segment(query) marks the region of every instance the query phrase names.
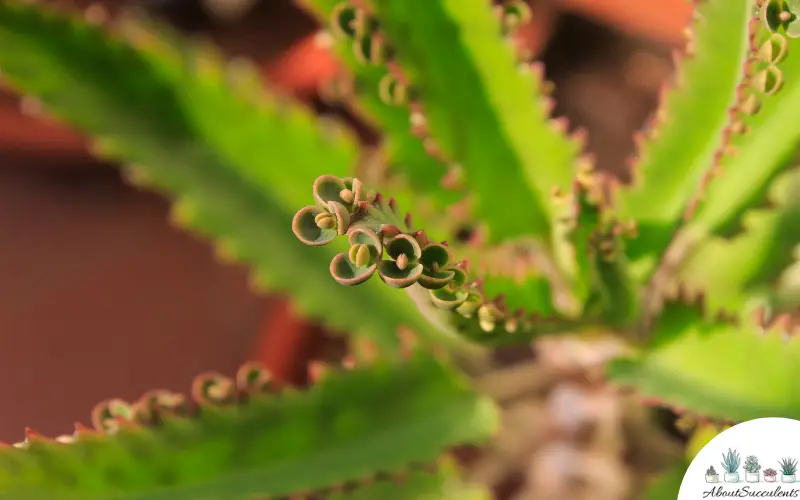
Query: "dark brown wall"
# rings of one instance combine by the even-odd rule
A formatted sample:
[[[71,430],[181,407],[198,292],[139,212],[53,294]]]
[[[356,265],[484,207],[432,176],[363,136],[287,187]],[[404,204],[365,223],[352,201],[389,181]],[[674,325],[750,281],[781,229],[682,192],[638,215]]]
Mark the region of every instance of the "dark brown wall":
[[[166,205],[161,199],[124,187],[113,171],[98,171],[77,175],[8,167],[0,169],[0,381],[0,440],[20,440],[26,424],[46,434],[69,432],[74,420],[86,421],[92,405],[105,397],[133,398],[150,388],[186,389],[194,373],[210,368],[229,373],[250,354],[264,302],[248,291],[243,270],[216,264],[208,246],[170,228],[165,221]]]

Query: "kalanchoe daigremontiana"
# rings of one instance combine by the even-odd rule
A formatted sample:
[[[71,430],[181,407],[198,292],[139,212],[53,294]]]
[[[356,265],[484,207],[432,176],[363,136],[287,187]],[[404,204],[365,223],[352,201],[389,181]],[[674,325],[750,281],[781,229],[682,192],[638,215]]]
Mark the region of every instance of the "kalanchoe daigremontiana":
[[[458,272],[448,266],[450,258],[446,243],[436,243],[429,241],[423,231],[411,232],[411,220],[408,214],[402,222],[397,215],[396,202],[391,198],[387,203],[380,194],[367,193],[359,180],[326,175],[318,178],[314,183],[313,192],[317,205],[303,208],[294,216],[293,231],[302,242],[311,245],[323,245],[332,241],[337,236],[347,235],[351,246],[347,253],[338,254],[331,263],[331,273],[338,282],[347,285],[357,285],[367,280],[377,271],[383,281],[394,288],[405,288],[417,283],[431,290],[441,289],[452,282]]]
[[[316,205],[305,207],[298,212],[293,221],[293,229],[295,233],[305,244],[317,246],[329,243],[337,236],[346,234],[351,224],[352,215],[357,211],[360,203],[365,199],[360,181],[352,179],[340,179],[334,176],[327,175],[317,178],[312,189]]]
[[[507,333],[526,332],[534,327],[541,328],[557,318],[542,318],[535,315],[525,314],[523,310],[509,311],[501,295],[487,301],[479,280],[468,280],[467,261],[451,264],[451,255],[446,242],[431,242],[425,233],[412,227],[409,213],[401,221],[395,199],[385,200],[381,194],[366,195],[364,186],[358,179],[350,178],[341,179],[326,174],[315,181],[313,191],[317,205],[303,208],[295,215],[292,227],[295,234],[303,243],[316,246],[330,243],[337,236],[347,235],[350,245],[348,252],[337,254],[331,262],[330,273],[337,282],[349,286],[362,284],[376,273],[388,285],[397,288],[405,288],[417,284],[429,290],[432,303],[440,309],[454,310],[464,318],[472,318],[477,314],[477,324],[482,332],[493,332],[500,324]],[[320,219],[327,227],[320,227]]]
[[[127,167],[137,185],[167,191],[176,201],[173,220],[217,239],[218,254],[254,265],[258,285],[293,296],[304,313],[389,351],[406,347],[386,333],[414,331],[427,341],[491,359],[487,346],[527,342],[541,334],[609,334],[634,348],[607,364],[607,378],[661,404],[683,410],[677,429],[688,432],[701,421],[749,420],[766,416],[800,417],[800,400],[794,396],[800,345],[792,336],[791,313],[799,304],[781,283],[798,256],[800,170],[795,168],[800,129],[794,125],[800,104],[800,40],[796,40],[798,0],[696,0],[690,35],[659,105],[638,139],[629,182],[599,179],[583,133],[551,115],[555,102],[542,65],[514,43],[514,29],[531,16],[522,0],[298,0],[330,30],[317,38],[339,56],[349,75],[332,89],[382,133],[379,155],[363,150],[351,134],[330,134],[304,106],[272,96],[266,98],[257,68],[223,64],[220,55],[159,30],[126,25],[122,35],[27,3],[0,1],[0,66],[4,82],[27,93],[95,140],[93,151]],[[180,467],[184,498],[197,497],[197,478],[220,485],[219,497],[242,496],[241,473],[264,471],[257,493],[282,496],[312,488],[347,484],[372,470],[390,471],[433,458],[451,445],[468,444],[493,428],[486,401],[460,380],[447,381],[453,368],[419,358],[423,365],[355,370],[300,396],[288,391],[259,405],[249,390],[246,404],[233,407],[232,384],[213,376],[200,380],[202,411],[183,420],[166,419],[152,435],[163,435],[169,458],[158,455],[163,445],[141,446],[149,434],[121,425],[133,409],[114,401],[94,412],[110,451],[96,454],[93,439],[67,435],[61,449],[28,433],[27,451],[0,448],[0,497],[30,491],[29,498],[84,498],[81,488],[91,484],[95,497],[153,497]],[[469,257],[474,266],[453,262],[446,244],[431,241],[397,213],[396,204],[369,192],[351,174],[360,156],[379,159],[359,164],[375,185],[409,198],[429,233],[453,242],[451,251]],[[314,203],[294,217],[294,234],[307,245],[320,246],[344,235],[351,247],[337,254],[300,247],[286,226],[305,199],[303,183],[324,173],[313,185]],[[519,272],[491,272],[494,261],[519,262],[495,251],[505,247],[525,248],[537,262]],[[456,243],[454,226],[429,215],[455,205],[466,223],[482,237]],[[411,287],[412,302],[366,285],[341,291],[335,284],[361,284],[376,273],[392,287]],[[184,400],[154,393],[145,408],[182,412]],[[241,450],[242,424],[262,443],[232,457],[220,450]],[[426,288],[431,304],[454,314],[431,314],[416,292]],[[117,474],[126,467],[162,466],[152,474]],[[327,456],[326,474],[301,474]],[[731,473],[739,468],[739,455],[731,450],[724,461]],[[136,492],[119,483],[135,476],[145,481]],[[741,359],[770,366],[770,370],[743,370]],[[422,433],[428,450],[404,446]],[[796,472],[796,460],[781,463],[787,474]],[[358,460],[336,461],[333,449]],[[289,453],[295,473],[282,474]],[[775,311],[771,317],[751,315],[752,310]],[[76,457],[93,461],[74,468]],[[118,453],[125,442],[135,454]]]

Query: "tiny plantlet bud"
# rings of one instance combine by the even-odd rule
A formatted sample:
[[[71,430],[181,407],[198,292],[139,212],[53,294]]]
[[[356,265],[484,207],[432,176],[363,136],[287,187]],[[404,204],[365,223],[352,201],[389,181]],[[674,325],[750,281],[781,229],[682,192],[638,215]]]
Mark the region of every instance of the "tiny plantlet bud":
[[[405,270],[409,263],[409,259],[407,255],[405,254],[400,254],[396,260],[396,264],[399,269],[401,270]]]
[[[370,248],[367,244],[358,244],[351,247],[349,253],[349,257],[351,262],[357,267],[368,267],[372,262]]]
[[[501,311],[493,304],[483,304],[478,310],[478,314],[479,326],[487,333],[492,331],[495,329],[497,321],[502,319],[503,315]]]
[[[344,189],[340,191],[339,195],[342,200],[347,204],[351,204],[355,202],[354,193],[349,189]]]
[[[315,222],[317,226],[321,229],[331,229],[335,228],[336,224],[335,218],[332,214],[326,213],[319,213],[315,218]]]
[[[747,125],[742,121],[740,120],[735,122],[731,125],[731,132],[735,134],[740,135],[745,133],[749,130],[748,129]]]
[[[741,111],[746,114],[751,116],[757,114],[761,107],[760,101],[756,95],[752,93],[746,97],[741,106]]]
[[[407,87],[391,74],[387,74],[379,81],[379,97],[386,105],[397,106],[406,103],[408,98],[408,91]]]
[[[515,333],[517,330],[519,326],[519,320],[516,318],[510,318],[506,321],[505,325],[505,329],[510,333]]]

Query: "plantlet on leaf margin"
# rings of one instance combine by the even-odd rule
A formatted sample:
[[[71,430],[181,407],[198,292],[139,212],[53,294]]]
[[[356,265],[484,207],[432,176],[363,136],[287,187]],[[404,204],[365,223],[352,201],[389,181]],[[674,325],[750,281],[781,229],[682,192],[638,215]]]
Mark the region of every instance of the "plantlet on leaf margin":
[[[525,244],[536,253],[541,270],[510,281],[454,261],[447,243],[433,242],[397,211],[397,202],[368,191],[352,174],[360,149],[350,135],[329,135],[307,108],[264,92],[256,71],[224,66],[219,54],[158,30],[126,25],[126,38],[78,20],[9,0],[0,4],[0,67],[6,80],[41,104],[48,114],[75,125],[95,139],[95,152],[130,167],[130,180],[172,196],[176,221],[216,239],[220,258],[253,264],[262,288],[290,293],[300,312],[397,354],[409,348],[392,333],[415,331],[427,349],[440,343],[483,360],[492,356],[487,346],[527,342],[541,334],[612,334],[630,341],[607,367],[608,380],[684,415],[678,426],[685,430],[705,421],[736,421],[776,415],[800,419],[800,346],[784,313],[797,310],[797,301],[776,286],[797,245],[797,206],[769,194],[773,187],[794,186],[777,176],[798,174],[791,168],[800,140],[795,121],[800,104],[798,41],[789,35],[791,16],[776,12],[771,34],[752,15],[793,4],[744,0],[697,1],[691,41],[646,144],[634,186],[617,185],[611,200],[583,152],[584,136],[549,118],[553,103],[539,64],[521,66],[507,29],[527,17],[511,3],[496,12],[487,0],[353,0],[354,8],[334,0],[302,0],[324,24],[334,23],[329,41],[355,76],[335,93],[352,94],[347,104],[364,107],[383,134],[387,162],[417,195],[434,200],[437,211],[466,197],[483,236],[453,253],[494,255],[486,245]],[[421,365],[378,363],[368,371],[354,367],[344,374],[314,365],[320,382],[308,391],[236,400],[226,379],[211,374],[196,383],[209,404],[192,413],[185,399],[154,391],[141,406],[114,401],[97,408],[92,419],[105,432],[64,437],[51,444],[30,430],[24,443],[0,451],[0,494],[13,498],[102,500],[121,491],[152,500],[167,480],[180,489],[171,499],[257,493],[278,495],[310,491],[435,459],[447,447],[489,436],[495,411],[435,358],[417,352]],[[437,443],[419,457],[419,434],[408,440],[411,427]],[[753,302],[776,310],[764,321],[749,317]],[[427,234],[450,235],[452,227],[425,222]],[[698,244],[684,255],[668,248],[685,240]],[[376,274],[388,285],[409,290],[408,297],[382,289]],[[314,204],[303,209],[306,186],[313,181]],[[332,250],[335,238],[348,238],[349,248]],[[742,359],[770,370],[742,370]],[[243,481],[241,473],[252,471],[259,481]],[[307,464],[320,466],[309,479]],[[131,422],[132,414],[152,425]]]
[[[800,13],[800,1],[796,0],[761,0],[762,4],[758,13],[760,18],[766,27],[772,32],[776,32],[783,31],[788,36],[795,38],[800,36],[800,23],[798,23],[798,16]]]
[[[406,288],[416,284],[428,289],[431,301],[437,308],[454,311],[467,320],[477,313],[477,324],[482,332],[493,333],[500,325],[505,333],[523,335],[541,329],[549,330],[572,324],[569,320],[555,316],[549,317],[527,314],[522,309],[512,312],[505,306],[502,295],[487,301],[479,280],[468,281],[468,262],[452,263],[447,242],[436,243],[429,240],[425,232],[412,227],[410,213],[401,219],[394,199],[385,200],[381,194],[365,196],[363,184],[357,179],[326,175],[318,178],[313,184],[313,195],[317,205],[304,207],[294,217],[292,228],[299,240],[306,244],[316,246],[330,243],[337,236],[347,235],[350,245],[348,252],[337,254],[331,262],[330,273],[336,281],[346,286],[358,285],[367,281],[376,272],[385,283],[394,288]],[[321,228],[318,222],[320,215],[327,216],[327,228]],[[324,212],[326,207],[341,207]]]
[[[473,394],[447,363],[418,349],[407,353],[401,361],[378,361],[370,366],[355,365],[343,371],[331,369],[310,388],[303,391],[274,385],[267,370],[257,362],[243,365],[233,380],[216,373],[199,374],[192,384],[191,398],[164,390],[150,391],[132,404],[116,399],[99,403],[92,413],[93,431],[77,423],[74,434],[50,439],[28,429],[25,441],[0,449],[0,497],[21,500],[103,500],[133,496],[143,500],[163,498],[164,490],[174,499],[209,498],[281,497],[294,493],[332,493],[347,485],[352,489],[382,476],[401,476],[410,471],[430,468],[450,446],[481,443],[496,430],[497,416],[491,401]],[[372,441],[388,438],[398,444],[389,455],[372,453]],[[454,429],[447,414],[469,415],[472,422]],[[321,468],[310,478],[304,459],[316,456]],[[296,444],[291,450],[280,445],[288,440]]]

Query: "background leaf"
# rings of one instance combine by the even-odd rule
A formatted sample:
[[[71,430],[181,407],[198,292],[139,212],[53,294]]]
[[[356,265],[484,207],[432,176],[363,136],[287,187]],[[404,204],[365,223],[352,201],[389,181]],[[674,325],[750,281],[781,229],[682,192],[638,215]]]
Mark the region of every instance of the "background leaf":
[[[450,368],[428,355],[418,352],[406,362],[381,364],[328,375],[306,392],[286,391],[278,395],[254,396],[246,404],[202,408],[198,416],[187,418],[174,417],[153,428],[124,428],[113,435],[83,434],[71,445],[33,439],[27,449],[6,448],[0,451],[0,498],[27,500],[134,500],[176,500],[209,497],[222,499],[307,492],[374,475],[378,471],[398,471],[412,462],[433,462],[449,445],[481,443],[496,430],[498,417],[491,401],[473,393]]]
[[[463,167],[466,184],[475,197],[477,217],[487,223],[493,241],[522,236],[532,236],[550,242],[553,221],[562,208],[552,201],[553,188],[569,193],[579,146],[566,138],[548,119],[541,82],[533,72],[517,63],[514,47],[501,35],[500,21],[492,13],[491,4],[481,0],[374,0],[375,14],[411,85],[418,89],[430,133],[446,156]]]
[[[214,51],[201,50],[162,29],[145,28],[139,23],[127,23],[122,28],[135,47],[102,32],[98,27],[16,2],[0,3],[0,67],[7,83],[40,100],[51,113],[95,138],[97,152],[108,158],[134,164],[130,177],[138,183],[156,187],[176,199],[175,218],[184,225],[217,238],[223,254],[254,266],[261,286],[291,294],[295,303],[303,313],[326,322],[330,327],[368,336],[386,346],[396,346],[395,330],[402,324],[430,337],[438,334],[402,294],[393,293],[375,282],[343,290],[328,273],[328,264],[337,251],[334,246],[316,249],[303,246],[291,233],[291,222],[297,208],[312,201],[310,185],[322,172],[346,176],[356,163],[357,146],[349,135],[322,130],[311,112],[287,100],[264,95],[262,81],[237,63],[226,67]]]
[[[619,190],[617,204],[619,218],[637,221],[639,237],[629,243],[628,254],[632,260],[648,259],[643,265],[645,275],[653,270],[656,258],[666,249],[689,203],[698,190],[705,173],[713,164],[714,156],[723,139],[723,132],[729,123],[729,110],[737,104],[737,86],[745,75],[745,64],[750,53],[748,20],[752,17],[753,0],[709,0],[698,4],[691,53],[679,66],[676,86],[668,92],[658,112],[653,131],[642,145],[639,161],[634,166],[634,184]]]

